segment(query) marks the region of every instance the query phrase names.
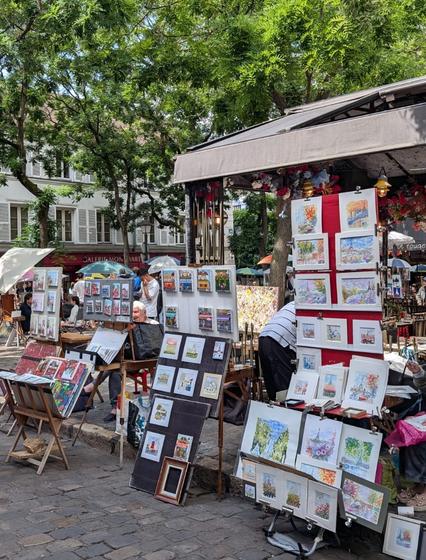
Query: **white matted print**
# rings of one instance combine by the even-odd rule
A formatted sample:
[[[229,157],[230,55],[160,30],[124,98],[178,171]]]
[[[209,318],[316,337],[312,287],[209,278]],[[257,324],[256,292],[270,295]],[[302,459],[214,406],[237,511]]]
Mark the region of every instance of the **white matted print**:
[[[350,272],[348,273],[340,273],[336,274],[337,288],[337,295],[338,307],[344,309],[349,309],[352,311],[360,311],[364,310],[379,311],[382,309],[381,300],[379,293],[379,276],[374,272]]]
[[[283,483],[284,471],[258,463],[256,466],[256,502],[265,503],[276,509],[281,509],[283,505]]]
[[[290,472],[284,471],[284,487],[283,506],[292,509],[295,516],[304,518],[306,514],[307,502],[308,479],[302,476],[297,475]]]
[[[321,346],[321,342],[320,321],[317,317],[313,317],[297,316],[297,344],[304,346]]]
[[[331,308],[331,302],[330,279],[329,274],[297,274],[295,277],[295,309],[318,309]]]
[[[206,372],[204,373],[200,392],[200,397],[217,400],[219,398],[222,381],[222,375],[213,373]]]
[[[382,331],[380,321],[353,320],[353,349],[362,352],[383,353],[383,342]]]
[[[292,230],[294,235],[317,234],[322,232],[322,197],[316,197],[308,200],[304,199],[294,200],[291,203],[291,214]]]
[[[177,375],[175,384],[174,389],[174,393],[189,397],[193,396],[198,373],[198,371],[196,370],[181,368],[179,368]]]
[[[372,482],[375,481],[377,467],[382,439],[382,433],[373,433],[369,430],[345,424],[342,430],[339,452],[338,461],[339,466],[346,472]]]
[[[331,318],[327,317],[320,320],[321,342],[322,346],[335,348],[340,347],[347,347],[347,319]]]
[[[377,222],[376,189],[372,188],[357,192],[339,193],[339,205],[340,227],[340,231],[350,231],[364,229],[373,229]]]
[[[142,446],[140,455],[144,458],[157,462],[161,461],[160,460],[163,446],[164,445],[165,435],[149,431],[147,431]]]
[[[150,419],[150,423],[153,424],[164,427],[168,427],[173,406],[173,401],[171,400],[159,397],[155,397],[154,400],[151,411]]]
[[[417,553],[419,542],[420,531],[424,522],[406,517],[393,514],[388,514],[387,524],[383,549],[384,553],[403,560],[416,560]]]
[[[182,361],[191,363],[200,364],[202,359],[203,352],[205,343],[205,338],[187,337],[186,339],[182,356]]]
[[[176,360],[178,358],[180,346],[182,341],[182,336],[168,333],[165,333],[163,340],[161,349],[160,353],[160,357],[172,359]]]
[[[337,403],[341,403],[345,386],[346,376],[346,371],[345,367],[332,365],[334,366],[321,366],[319,370],[319,378],[317,394],[317,399],[328,399]]]
[[[380,260],[379,247],[379,241],[373,229],[359,232],[349,232],[337,233],[335,237],[336,251],[336,270],[342,270],[375,269]]]
[[[357,358],[353,358],[350,363],[349,373],[342,405],[343,408],[354,408],[363,410],[370,414],[377,414],[382,407],[388,380],[389,364],[383,360]]]
[[[335,420],[330,419],[308,414],[305,423],[302,443],[300,451],[301,456],[321,462],[323,464],[328,464],[333,466],[337,466],[340,440],[342,428],[342,423]]]
[[[316,393],[319,375],[315,372],[299,371],[292,375],[287,394],[287,400],[295,399],[297,400],[301,400],[307,403],[313,399]]]
[[[340,488],[342,473],[340,469],[324,463],[320,461],[306,458],[299,455],[296,462],[296,468],[302,472],[311,476],[316,480],[324,484]]]
[[[294,236],[293,265],[296,270],[325,270],[329,268],[328,234],[319,234],[303,235],[298,235]]]
[[[321,483],[309,480],[308,483],[308,492],[307,511],[306,518],[313,521],[319,526],[324,528],[332,532],[336,531],[338,496],[338,489]]]
[[[305,371],[318,372],[321,365],[322,356],[321,349],[310,348],[306,347],[300,347],[298,346],[296,350],[297,354],[297,367],[298,371]]]
[[[152,386],[153,390],[163,391],[166,392],[170,392],[172,387],[175,372],[175,368],[170,366],[159,364],[156,369],[155,374],[154,381]]]
[[[242,479],[246,481],[256,483],[256,467],[257,463],[248,459],[244,458],[241,459],[242,465]]]

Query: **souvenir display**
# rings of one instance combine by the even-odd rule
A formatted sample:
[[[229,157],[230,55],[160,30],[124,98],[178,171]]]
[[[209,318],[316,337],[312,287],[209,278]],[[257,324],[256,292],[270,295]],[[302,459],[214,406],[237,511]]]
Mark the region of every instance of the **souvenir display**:
[[[373,229],[377,223],[376,190],[372,188],[363,190],[339,194],[339,202],[340,228],[342,232],[363,230],[368,229]]]
[[[342,404],[343,409],[352,407],[363,410],[370,414],[378,414],[382,406],[388,379],[389,364],[383,360],[379,360],[359,358],[352,358],[350,365],[346,387]]]
[[[336,248],[336,270],[350,270],[375,269],[380,260],[379,249],[379,241],[373,229],[359,232],[350,232],[338,233],[335,238]]]
[[[41,268],[35,267],[34,272],[32,310],[30,324],[30,332],[33,337],[40,340],[59,340],[60,312],[60,308],[62,281],[62,268],[58,267],[54,268]]]
[[[403,560],[415,560],[418,558],[417,554],[419,546],[419,540],[420,534],[424,526],[424,522],[420,520],[393,514],[388,514],[385,537],[383,548],[384,553]],[[418,560],[424,560],[422,558]]]
[[[299,371],[292,375],[287,393],[287,400],[298,400],[306,402],[306,403],[313,399],[317,391],[318,377],[319,379],[318,373]]]
[[[85,280],[85,290],[83,310],[83,319],[88,320],[129,323],[133,322],[132,310],[133,306],[133,290],[130,289],[130,279],[105,279],[93,281],[89,280]]]
[[[380,451],[382,439],[382,434],[378,432],[372,432],[368,430],[344,423],[341,436],[338,460],[339,466],[347,473],[369,481],[374,482],[376,477],[376,472]]]
[[[293,239],[294,246],[293,251],[293,265],[296,270],[325,270],[329,268],[328,241],[328,234],[317,233],[319,234],[303,235],[296,235]]]
[[[200,330],[213,330],[213,309],[209,307],[198,307],[198,322]]]
[[[297,274],[295,277],[295,305],[296,309],[320,309],[331,308],[330,278],[328,274]]]
[[[313,521],[317,525],[326,529],[332,532],[336,532],[338,492],[338,489],[315,481],[309,480],[308,483],[308,493],[306,518]]]
[[[321,197],[316,197],[306,200],[292,200],[291,205],[291,214],[292,230],[294,235],[317,234],[322,233],[322,202]]]
[[[381,325],[379,321],[358,320],[354,319],[352,322],[353,334],[353,348],[357,351],[383,354],[383,341]]]
[[[253,331],[259,334],[264,327],[278,310],[278,288],[266,286],[248,286],[238,285],[236,288],[237,292],[238,324],[239,331],[244,331],[246,324],[250,326],[253,325]]]

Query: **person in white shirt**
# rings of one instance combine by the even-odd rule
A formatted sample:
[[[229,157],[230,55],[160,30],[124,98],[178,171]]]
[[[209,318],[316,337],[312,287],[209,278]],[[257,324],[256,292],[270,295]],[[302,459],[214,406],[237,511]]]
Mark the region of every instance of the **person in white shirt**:
[[[418,305],[425,305],[426,301],[426,277],[422,277],[422,284],[418,291],[416,295],[416,298]]]
[[[71,302],[73,305],[71,309],[69,317],[64,321],[60,324],[63,326],[76,326],[78,318],[79,306],[80,302],[78,296],[72,296],[71,298]]]
[[[152,276],[148,274],[148,269],[141,270],[141,284],[140,301],[145,305],[146,309],[147,317],[151,319],[157,319],[158,314],[157,309],[157,300],[159,295],[160,287],[158,282]]]
[[[84,300],[84,288],[85,284],[84,280],[84,276],[82,273],[78,273],[77,276],[77,280],[73,287],[72,291],[72,295],[78,297],[81,304]]]

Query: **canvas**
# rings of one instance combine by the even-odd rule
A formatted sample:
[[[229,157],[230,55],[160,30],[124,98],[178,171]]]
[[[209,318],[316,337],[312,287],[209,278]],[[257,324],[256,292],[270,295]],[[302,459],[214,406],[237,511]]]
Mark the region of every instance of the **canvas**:
[[[194,393],[195,387],[198,371],[196,370],[181,368],[179,368],[178,371],[174,388],[174,393],[184,396],[188,397],[192,397]]]
[[[284,483],[283,488],[284,492],[283,499],[283,506],[292,509],[294,515],[298,517],[305,518],[306,515],[307,503],[308,479],[302,476],[299,476],[290,472],[284,472]]]
[[[321,346],[321,342],[320,321],[317,317],[313,317],[297,316],[297,345],[308,346]]]
[[[164,445],[165,435],[157,433],[150,431],[146,431],[145,438],[141,447],[140,456],[144,458],[153,461],[158,462],[160,461],[163,445]]]
[[[329,318],[324,318],[319,321],[321,334],[321,346],[335,348],[339,347],[342,348],[347,348],[347,319]]]
[[[160,352],[160,357],[165,358],[174,359],[176,360],[178,358],[180,346],[181,345],[182,337],[181,335],[178,335],[166,333],[164,336]]]
[[[341,231],[350,231],[364,229],[373,229],[377,222],[376,190],[373,188],[357,192],[339,193],[339,204],[340,226]]]
[[[206,372],[204,373],[200,392],[200,397],[217,400],[219,398],[222,381],[222,375]]]
[[[152,389],[165,392],[170,392],[172,387],[175,371],[176,368],[168,366],[162,364],[158,364],[156,368]]]
[[[264,327],[278,310],[278,288],[266,286],[239,286],[236,287],[237,291],[238,327],[240,331],[244,331],[245,325],[253,325],[253,329],[255,333],[260,333]]]
[[[358,351],[383,354],[383,342],[382,331],[380,321],[353,320],[353,348]]]
[[[316,393],[319,375],[314,372],[305,372],[299,371],[292,375],[286,398],[289,400],[294,399],[308,402],[313,399]]]
[[[321,197],[316,197],[308,200],[302,199],[291,201],[291,216],[292,230],[294,235],[317,234],[322,232],[322,202]]]
[[[337,403],[341,403],[346,379],[346,372],[343,366],[337,366],[321,366],[319,372],[319,380],[317,394],[317,399],[327,399],[332,400]]]
[[[296,350],[297,360],[297,371],[305,371],[318,372],[321,365],[321,349],[307,348],[298,346]]]
[[[339,488],[341,483],[342,474],[341,470],[333,466],[325,465],[321,461],[305,458],[304,458],[299,455],[296,462],[296,468],[302,472],[311,476],[316,480],[322,483]]]
[[[201,363],[205,342],[205,338],[195,337],[189,337],[189,335],[186,339],[183,351],[182,357],[182,361],[197,364]]]
[[[313,521],[317,525],[326,529],[332,532],[336,532],[338,492],[338,489],[318,482],[309,480],[308,483],[308,492],[307,511],[306,518]]]
[[[373,433],[369,430],[345,424],[342,430],[338,461],[339,466],[346,472],[372,482],[375,481],[377,467],[382,439],[382,433]]]
[[[337,289],[337,295],[338,307],[355,311],[369,310],[374,311],[380,311],[382,308],[381,300],[378,289],[379,285],[379,276],[374,272],[352,272],[348,273],[340,273],[336,275]]]
[[[320,461],[337,467],[339,446],[342,428],[342,423],[337,421],[308,414],[306,417],[300,454],[304,457]]]
[[[335,237],[336,251],[336,270],[349,270],[376,269],[376,265],[380,262],[379,245],[379,241],[374,230],[362,230],[362,232],[341,233],[337,233]]]
[[[385,394],[388,378],[389,364],[383,360],[379,360],[358,358],[352,358],[350,365],[347,383],[342,404],[342,408],[355,408],[363,410],[370,414],[377,414],[382,406]]]
[[[295,305],[296,309],[318,309],[331,308],[330,278],[328,274],[312,274],[297,274],[295,277]]]
[[[268,504],[271,507],[277,509],[282,509],[284,497],[283,494],[283,489],[284,471],[258,463],[256,466],[256,502]]]
[[[155,425],[164,427],[168,427],[173,406],[173,401],[168,399],[156,396],[152,405],[150,418],[149,422]]]
[[[296,270],[325,270],[329,268],[328,238],[328,234],[298,235],[294,236],[293,241],[293,265]]]

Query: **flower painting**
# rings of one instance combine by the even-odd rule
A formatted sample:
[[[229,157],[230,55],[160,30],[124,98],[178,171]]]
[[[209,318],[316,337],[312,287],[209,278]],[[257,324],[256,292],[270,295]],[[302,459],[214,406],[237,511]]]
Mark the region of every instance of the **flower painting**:
[[[274,461],[279,463],[284,464],[286,459],[287,448],[289,440],[289,430],[287,425],[278,421],[264,418],[257,418],[256,427],[251,445],[250,454]]]
[[[343,409],[352,407],[363,410],[371,414],[376,412],[382,406],[387,384],[389,369],[389,364],[383,360],[375,359],[352,358],[350,365],[348,379],[342,404]]]
[[[330,281],[328,275],[323,275],[319,274],[315,275],[297,275],[295,280],[296,302],[296,308],[303,308],[328,307],[330,304]]]
[[[301,456],[325,463],[336,465],[342,427],[342,423],[328,419],[323,419],[309,414],[306,420],[301,451]]]
[[[301,461],[297,466],[297,468],[306,474],[310,475],[316,480],[322,483],[332,486],[339,486],[340,479],[339,472],[337,469],[326,468],[326,467],[309,463],[310,462]]]
[[[330,516],[330,498],[329,494],[325,493],[315,490],[315,507],[314,509],[315,515],[325,520],[329,520]]]
[[[358,373],[353,383],[350,388],[349,393],[349,399],[356,401],[364,401],[371,404],[375,401],[377,394],[379,386],[379,375],[372,373]]]
[[[368,486],[361,484],[349,478],[346,478],[343,483],[342,487],[343,501],[346,513],[349,513],[365,520],[375,525],[378,523],[382,506],[384,501],[384,493],[373,489]]]
[[[295,236],[294,241],[294,267],[298,270],[315,270],[327,268],[329,264],[328,259],[328,234],[315,234],[317,235]]]
[[[307,201],[305,200],[296,200],[292,201],[291,218],[293,232],[295,235],[321,233],[322,229],[322,202],[320,198]]]

